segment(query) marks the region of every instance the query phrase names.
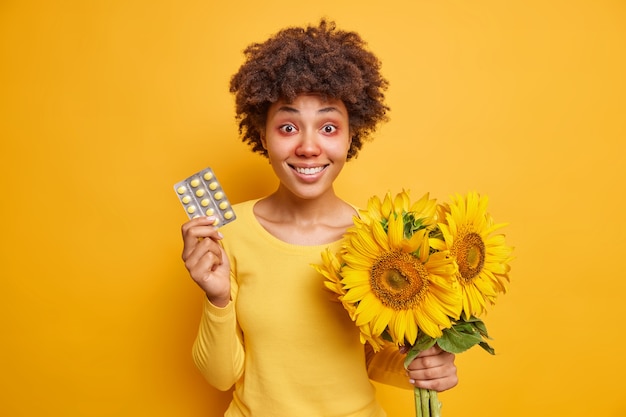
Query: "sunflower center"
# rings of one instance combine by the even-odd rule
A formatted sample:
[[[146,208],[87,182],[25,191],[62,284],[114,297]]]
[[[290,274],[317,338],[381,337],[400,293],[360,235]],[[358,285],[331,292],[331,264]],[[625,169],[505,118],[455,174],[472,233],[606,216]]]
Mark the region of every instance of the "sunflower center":
[[[370,280],[372,291],[384,305],[395,310],[409,309],[419,303],[428,288],[428,272],[422,263],[415,257],[407,253],[400,251],[383,253],[375,262],[370,271]]]
[[[473,233],[468,233],[456,242],[456,256],[460,274],[465,282],[469,282],[482,271],[485,259],[485,245],[480,235]]]
[[[384,272],[384,279],[388,287],[396,291],[400,291],[408,285],[408,282],[404,276],[401,272],[395,269],[391,269]]]

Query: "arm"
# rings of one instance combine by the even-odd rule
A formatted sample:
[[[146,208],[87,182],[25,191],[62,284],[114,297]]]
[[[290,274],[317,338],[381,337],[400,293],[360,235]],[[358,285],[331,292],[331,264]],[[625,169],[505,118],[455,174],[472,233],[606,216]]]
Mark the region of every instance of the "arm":
[[[194,363],[208,382],[217,389],[224,391],[228,390],[243,374],[245,355],[240,331],[237,325],[233,301],[222,308],[213,305],[206,299],[198,333],[192,349]]]
[[[404,367],[404,355],[400,353],[397,347],[391,343],[386,343],[382,350],[375,353],[370,344],[365,344],[366,364],[369,378],[377,382],[405,389],[412,389],[407,372]]]
[[[244,352],[241,332],[237,324],[234,303],[238,289],[235,277],[235,272],[231,270],[231,265],[237,265],[229,259],[221,244],[222,236],[212,224],[215,219],[210,217],[203,217],[191,220],[183,225],[182,230],[184,245],[182,257],[191,277],[205,293],[206,297],[198,333],[192,349],[193,361],[210,384],[221,390],[228,390],[243,374]]]

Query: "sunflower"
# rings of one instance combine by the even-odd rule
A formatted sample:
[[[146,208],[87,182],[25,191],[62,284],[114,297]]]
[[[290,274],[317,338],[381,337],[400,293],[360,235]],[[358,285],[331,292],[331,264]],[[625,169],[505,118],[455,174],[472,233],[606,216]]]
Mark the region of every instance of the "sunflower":
[[[443,329],[452,326],[451,319],[459,318],[461,305],[455,279],[456,268],[453,260],[446,251],[432,251],[429,242],[430,225],[435,225],[434,215],[436,210],[436,204],[426,196],[413,205],[409,203],[408,193],[404,191],[394,199],[388,194],[382,202],[376,196],[369,200],[367,210],[361,212],[363,218],[355,218],[353,226],[346,232],[345,243],[341,252],[341,268],[338,274],[341,278],[342,290],[346,293],[341,296],[343,304],[352,306],[350,314],[358,327],[366,330],[366,337],[373,337],[386,333],[397,345],[414,345],[419,330],[434,338],[440,337]]]
[[[362,219],[368,223],[379,222],[385,226],[391,214],[404,216],[405,226],[405,236],[410,236],[413,231],[421,227],[431,227],[436,224],[435,217],[438,207],[435,199],[429,199],[429,194],[427,193],[415,203],[411,204],[408,190],[404,190],[393,198],[389,192],[387,193],[382,201],[376,196],[369,198],[367,209],[360,211]],[[413,230],[408,229],[413,225]]]
[[[442,205],[438,207],[438,216],[442,222],[438,224],[442,239],[430,239],[430,245],[439,250],[449,250],[451,255],[455,258],[458,268],[456,275],[462,293],[463,315],[467,320],[472,316],[478,317],[485,311],[487,304],[494,305],[498,293],[505,293],[509,279],[508,275],[510,268],[508,263],[511,259],[512,248],[505,245],[504,235],[493,233],[506,224],[494,224],[493,220],[486,210],[488,198],[479,196],[477,192],[470,192],[464,197],[458,194],[453,197],[451,204]]]
[[[325,277],[324,286],[337,296],[338,301],[340,301],[352,320],[356,321],[356,306],[344,300],[346,292],[341,281],[339,273],[341,269],[341,262],[338,254],[333,254],[328,247],[322,253],[322,265],[313,264],[312,267]],[[360,332],[360,340],[363,344],[368,343],[377,351],[383,347],[384,341],[380,335],[372,335],[369,327],[365,325],[359,326]]]

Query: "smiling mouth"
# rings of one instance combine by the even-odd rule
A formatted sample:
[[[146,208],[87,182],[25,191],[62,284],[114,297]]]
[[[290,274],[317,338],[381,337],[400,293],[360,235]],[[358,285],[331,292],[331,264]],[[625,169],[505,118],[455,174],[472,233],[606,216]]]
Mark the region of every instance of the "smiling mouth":
[[[318,173],[324,170],[327,166],[325,165],[326,166],[312,167],[298,167],[292,166],[293,169],[300,174],[307,175],[313,175]]]

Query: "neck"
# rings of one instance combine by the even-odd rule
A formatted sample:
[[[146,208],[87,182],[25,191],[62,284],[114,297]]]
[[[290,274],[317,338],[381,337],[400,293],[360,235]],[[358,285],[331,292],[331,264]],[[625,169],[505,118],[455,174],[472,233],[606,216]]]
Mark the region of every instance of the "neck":
[[[335,193],[332,188],[322,195],[311,198],[297,196],[287,190],[280,185],[277,190],[267,198],[274,210],[276,215],[281,217],[286,220],[309,222],[314,221],[331,216],[345,204]]]
[[[346,230],[352,223],[353,217],[356,213],[352,207],[335,195],[334,191],[330,190],[323,194],[310,199],[301,196],[297,196],[279,186],[278,190],[266,198],[259,201],[254,208],[254,214],[261,225],[272,235],[285,242],[301,245],[319,245],[337,241],[342,237]]]

